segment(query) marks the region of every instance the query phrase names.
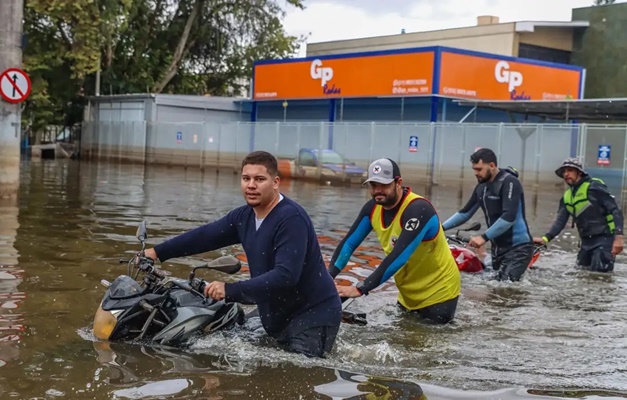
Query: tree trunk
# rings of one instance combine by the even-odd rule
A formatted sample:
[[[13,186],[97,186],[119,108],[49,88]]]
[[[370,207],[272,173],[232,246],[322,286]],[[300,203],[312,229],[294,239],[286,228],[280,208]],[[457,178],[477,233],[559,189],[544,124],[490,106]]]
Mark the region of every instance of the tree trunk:
[[[191,29],[201,10],[205,0],[196,0],[192,10],[188,18],[184,29],[175,51],[171,62],[167,69],[165,74],[161,81],[153,88],[153,93],[161,93],[167,85],[176,74],[187,49],[187,43]]]

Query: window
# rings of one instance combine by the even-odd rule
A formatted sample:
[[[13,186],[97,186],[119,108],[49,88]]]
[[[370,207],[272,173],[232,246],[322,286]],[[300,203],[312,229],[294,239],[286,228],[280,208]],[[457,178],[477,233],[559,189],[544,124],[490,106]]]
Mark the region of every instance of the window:
[[[300,152],[299,164],[302,166],[308,166],[315,167],[316,163],[315,158],[313,154],[309,152],[302,152],[301,154]]]
[[[567,64],[571,64],[571,52],[563,50],[555,49],[523,43],[519,43],[519,47],[518,56],[521,58],[525,58],[556,63]]]
[[[337,153],[333,152],[322,152],[321,159],[321,163],[326,164],[342,164],[345,162],[342,157],[342,156]]]

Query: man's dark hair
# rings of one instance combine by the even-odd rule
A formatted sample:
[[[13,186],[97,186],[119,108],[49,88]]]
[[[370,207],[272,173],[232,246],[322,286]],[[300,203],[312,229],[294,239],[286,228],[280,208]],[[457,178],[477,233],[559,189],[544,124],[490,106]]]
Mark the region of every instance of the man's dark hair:
[[[497,167],[497,158],[495,154],[491,149],[485,148],[481,148],[473,153],[470,157],[471,163],[475,164],[482,160],[484,164],[494,163]]]
[[[278,176],[278,162],[276,158],[271,154],[267,152],[263,151],[255,151],[250,153],[246,156],[242,162],[242,171],[245,166],[250,164],[253,165],[260,165],[265,166],[270,176],[274,177]]]

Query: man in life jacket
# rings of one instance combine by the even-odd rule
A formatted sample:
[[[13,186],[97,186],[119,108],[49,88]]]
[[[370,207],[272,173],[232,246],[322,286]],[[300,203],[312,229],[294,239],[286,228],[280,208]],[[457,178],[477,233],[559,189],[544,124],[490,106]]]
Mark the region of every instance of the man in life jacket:
[[[503,169],[498,168],[496,155],[491,149],[481,148],[470,156],[472,167],[478,183],[466,205],[443,223],[443,229],[448,230],[456,227],[468,221],[480,207],[483,211],[488,229],[480,236],[472,237],[469,242],[470,247],[479,248],[489,241],[491,242],[492,266],[497,273],[494,279],[501,280],[519,281],[526,270],[532,257],[534,248],[531,235],[526,221],[525,210],[524,192],[516,170],[510,167]]]
[[[353,253],[373,229],[386,256],[375,270],[363,281],[354,286],[336,285],[340,297],[357,297],[365,295],[388,280],[393,276],[399,292],[397,301],[403,310],[412,312],[428,322],[447,323],[454,318],[461,287],[461,279],[458,267],[451,252],[436,211],[428,200],[412,192],[409,187],[404,187],[398,165],[392,160],[383,158],[370,163],[367,180],[363,183],[368,185],[372,199],[365,203],[346,236],[342,239],[334,253],[328,267],[330,275],[335,278],[347,264]]]
[[[585,171],[580,161],[575,158],[567,158],[555,172],[569,187],[565,192],[560,202],[556,219],[549,231],[542,237],[535,237],[533,242],[541,244],[547,243],[557,236],[565,227],[571,215],[577,228],[581,242],[577,260],[578,265],[586,269],[599,272],[613,272],[615,258],[623,249],[623,215],[615,200],[602,180],[590,177]]]

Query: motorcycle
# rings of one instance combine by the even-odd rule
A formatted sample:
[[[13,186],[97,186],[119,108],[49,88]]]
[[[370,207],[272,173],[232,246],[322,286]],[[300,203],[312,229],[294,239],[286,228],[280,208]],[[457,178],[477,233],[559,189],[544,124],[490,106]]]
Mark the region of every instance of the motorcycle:
[[[459,268],[460,272],[473,273],[478,273],[485,270],[486,266],[476,253],[466,247],[470,239],[461,232],[477,231],[481,229],[481,223],[476,222],[467,228],[457,230],[454,235],[446,235],[450,250]],[[534,250],[531,261],[528,266],[529,269],[533,269],[533,266],[540,256],[542,251],[546,248],[546,245],[540,245],[534,244]]]
[[[244,311],[240,303],[228,303],[222,300],[218,301],[205,297],[203,293],[206,282],[195,276],[197,270],[208,269],[233,274],[241,270],[241,262],[233,256],[224,256],[203,264],[193,267],[188,279],[177,278],[155,267],[152,259],[145,257],[145,240],[148,238],[145,221],[139,225],[136,235],[142,246],[137,256],[129,260],[120,260],[120,264],[127,263],[127,274],[118,276],[112,283],[101,279],[101,284],[107,288],[94,317],[93,332],[98,339],[113,341],[140,341],[171,346],[180,346],[186,344],[191,338],[230,328],[236,323],[242,325],[245,321]],[[136,269],[134,277],[131,270],[132,266]]]

